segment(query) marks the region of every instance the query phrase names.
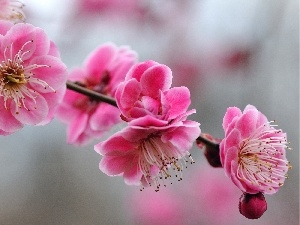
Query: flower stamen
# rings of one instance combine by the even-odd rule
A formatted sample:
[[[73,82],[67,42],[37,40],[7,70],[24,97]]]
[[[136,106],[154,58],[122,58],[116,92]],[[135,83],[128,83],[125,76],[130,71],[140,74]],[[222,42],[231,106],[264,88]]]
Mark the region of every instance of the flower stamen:
[[[45,89],[49,88],[51,91],[56,92],[48,83],[40,79],[34,77],[35,73],[31,72],[35,69],[45,67],[51,67],[48,65],[43,65],[33,64],[25,66],[23,59],[26,54],[30,53],[30,50],[24,51],[24,49],[28,44],[33,43],[33,39],[24,43],[20,50],[13,56],[13,41],[10,46],[11,47],[6,46],[4,53],[4,60],[0,64],[0,96],[4,96],[4,105],[7,110],[9,109],[7,101],[12,99],[15,103],[16,107],[16,114],[20,114],[18,109],[23,107],[27,110],[30,111],[25,102],[27,98],[31,99],[34,103],[34,109],[38,108],[35,100],[38,95],[35,90],[29,87],[28,84],[36,84],[41,85]],[[9,51],[9,56],[7,56],[7,51]]]

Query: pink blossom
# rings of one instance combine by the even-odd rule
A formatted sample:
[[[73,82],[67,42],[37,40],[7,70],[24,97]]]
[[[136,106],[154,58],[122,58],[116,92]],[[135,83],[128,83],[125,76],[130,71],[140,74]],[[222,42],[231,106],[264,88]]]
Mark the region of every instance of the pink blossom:
[[[0,20],[6,20],[14,22],[24,21],[25,19],[25,15],[22,9],[24,5],[20,1],[16,0],[0,0]]]
[[[119,85],[115,95],[118,106],[122,114],[123,119],[128,122],[132,121],[131,125],[142,126],[165,126],[180,115],[186,112],[191,102],[190,99],[190,93],[187,87],[178,87],[170,88],[172,83],[172,72],[170,68],[166,66],[153,61],[148,61],[134,65],[127,74],[124,82]]]
[[[14,25],[10,22],[4,21],[0,21],[0,110],[1,114],[0,121],[0,135],[6,135],[15,132],[23,127],[24,124],[33,125],[43,125],[49,122],[53,118],[56,107],[63,97],[66,87],[66,68],[60,59],[58,51],[54,43],[50,40],[42,29],[33,26],[29,24],[18,24]]]
[[[225,137],[220,144],[220,154],[221,162],[225,170],[225,173],[229,176],[236,186],[240,188],[244,192],[254,194],[261,192],[267,194],[272,194],[278,191],[279,187],[283,185],[287,173],[289,168],[289,163],[286,158],[285,148],[287,147],[286,134],[281,131],[274,128],[275,125],[271,125],[267,120],[267,118],[252,105],[248,105],[242,113],[240,109],[233,107],[228,108],[223,120],[223,126],[225,133]]]
[[[158,127],[152,126],[145,127],[130,125],[112,136],[107,140],[96,145],[95,150],[103,156],[99,168],[105,173],[112,176],[119,175],[123,176],[125,181],[129,185],[154,185],[157,192],[162,183],[164,185],[164,179],[170,178],[172,173],[170,169],[174,170],[175,176],[179,180],[181,180],[183,166],[188,162],[186,156],[190,158],[192,164],[193,161],[188,151],[192,146],[193,141],[199,136],[200,132],[199,123],[185,119],[187,116],[195,111],[191,110],[175,119],[167,125]]]
[[[69,143],[80,145],[85,144],[93,138],[98,137],[108,130],[114,125],[121,121],[120,118],[120,112],[117,108],[106,103],[96,101],[88,97],[73,91],[67,89],[63,102],[60,106],[58,112],[58,117],[64,122],[68,124],[67,137],[68,144]],[[118,84],[124,80],[126,74],[130,68],[136,61],[136,53],[125,46],[117,47],[111,43],[107,43],[95,49],[86,59],[83,67],[74,69],[70,72],[69,79],[84,87],[109,96],[114,96]]]

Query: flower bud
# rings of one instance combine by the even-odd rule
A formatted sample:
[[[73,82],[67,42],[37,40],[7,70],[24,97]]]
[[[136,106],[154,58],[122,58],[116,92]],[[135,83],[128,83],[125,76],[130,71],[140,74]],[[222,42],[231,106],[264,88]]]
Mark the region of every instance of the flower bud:
[[[260,192],[256,194],[243,193],[241,197],[240,196],[239,206],[239,210],[242,215],[249,219],[256,219],[260,218],[267,209],[267,203],[263,194],[263,193]]]

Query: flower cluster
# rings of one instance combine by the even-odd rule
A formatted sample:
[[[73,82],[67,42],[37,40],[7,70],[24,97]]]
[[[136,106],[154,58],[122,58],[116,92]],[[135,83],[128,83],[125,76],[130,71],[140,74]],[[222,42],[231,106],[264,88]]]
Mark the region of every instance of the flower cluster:
[[[95,150],[103,156],[100,165],[100,169],[105,173],[109,175],[122,175],[127,184],[141,185],[145,186],[154,185],[157,191],[164,180],[171,177],[171,169],[175,170],[175,175],[180,181],[182,178],[182,166],[188,162],[187,156],[193,162],[188,151],[192,146],[193,141],[199,136],[200,132],[199,123],[185,119],[196,110],[187,111],[190,104],[190,95],[189,90],[185,87],[177,87],[171,88],[172,78],[171,70],[166,66],[153,61],[147,61],[135,65],[130,70],[125,77],[125,81],[119,84],[115,97],[123,120],[128,122],[128,126],[115,134],[107,140],[96,145]]]
[[[14,25],[10,22],[2,21],[0,23],[0,90],[0,110],[1,114],[0,121],[0,135],[7,135],[15,132],[22,128],[24,124],[33,125],[43,125],[49,122],[53,118],[56,106],[61,102],[66,88],[65,84],[67,76],[66,67],[60,59],[58,50],[54,44],[47,36],[43,30],[28,24],[18,24]]]
[[[106,43],[96,48],[86,59],[83,66],[71,70],[67,76],[67,69],[61,59],[57,48],[42,29],[24,23],[12,24],[26,19],[19,0],[0,0],[0,135],[9,135],[19,130],[25,125],[44,125],[50,122],[56,114],[67,126],[67,143],[81,145],[88,143],[91,139],[100,137],[122,120],[127,126],[107,139],[94,146],[95,151],[102,156],[99,166],[100,170],[110,176],[123,176],[125,184],[132,185],[149,186],[154,186],[156,192],[169,179],[174,176],[179,181],[183,180],[182,169],[194,161],[189,152],[195,139],[199,148],[203,149],[205,156],[212,167],[223,167],[225,173],[243,193],[238,204],[240,213],[250,219],[258,219],[267,210],[267,204],[263,194],[275,194],[284,183],[287,173],[291,167],[286,157],[286,149],[288,145],[286,134],[279,129],[252,105],[247,105],[243,112],[237,107],[229,107],[223,119],[224,139],[218,139],[208,134],[201,134],[200,123],[186,119],[197,110],[188,110],[191,103],[189,89],[185,86],[171,88],[173,78],[171,68],[151,60],[137,63],[137,54],[127,46],[118,47],[111,43]],[[215,189],[215,182],[210,183],[205,180],[206,184],[196,184],[204,189],[198,197],[198,189],[189,190],[189,194],[201,199],[213,192],[211,208],[219,208],[219,201],[228,202],[231,191]],[[166,213],[170,216],[180,208],[179,203],[166,198],[165,212],[156,207],[156,201],[153,197],[153,211],[157,211],[159,221]],[[65,91],[69,82],[95,94],[102,95],[112,99],[112,105],[94,97],[84,95],[75,89]],[[226,217],[223,207],[218,210],[222,218]],[[106,7],[120,3],[107,1]],[[136,5],[136,1],[132,1],[129,8]],[[170,210],[172,204],[177,206]]]
[[[74,91],[67,90],[63,101],[58,110],[57,116],[64,122],[68,124],[67,137],[67,143],[81,145],[88,143],[93,138],[99,138],[102,134],[110,129],[114,125],[121,121],[119,114],[119,110],[115,107],[106,103],[100,102]],[[86,59],[83,67],[71,70],[69,74],[69,80],[78,84],[83,87],[105,95],[113,97],[115,93],[118,84],[124,80],[126,74],[131,67],[136,62],[137,54],[126,46],[118,47],[111,43],[106,43],[95,49]]]

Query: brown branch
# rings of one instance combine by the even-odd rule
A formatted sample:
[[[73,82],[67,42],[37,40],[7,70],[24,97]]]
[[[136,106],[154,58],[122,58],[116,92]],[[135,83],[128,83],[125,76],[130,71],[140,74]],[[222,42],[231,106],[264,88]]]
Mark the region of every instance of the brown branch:
[[[72,90],[85,95],[99,101],[104,102],[105,102],[116,107],[117,107],[117,105],[115,99],[105,95],[99,93],[81,86],[73,82],[69,81],[67,81],[67,85],[66,83],[68,89]]]

